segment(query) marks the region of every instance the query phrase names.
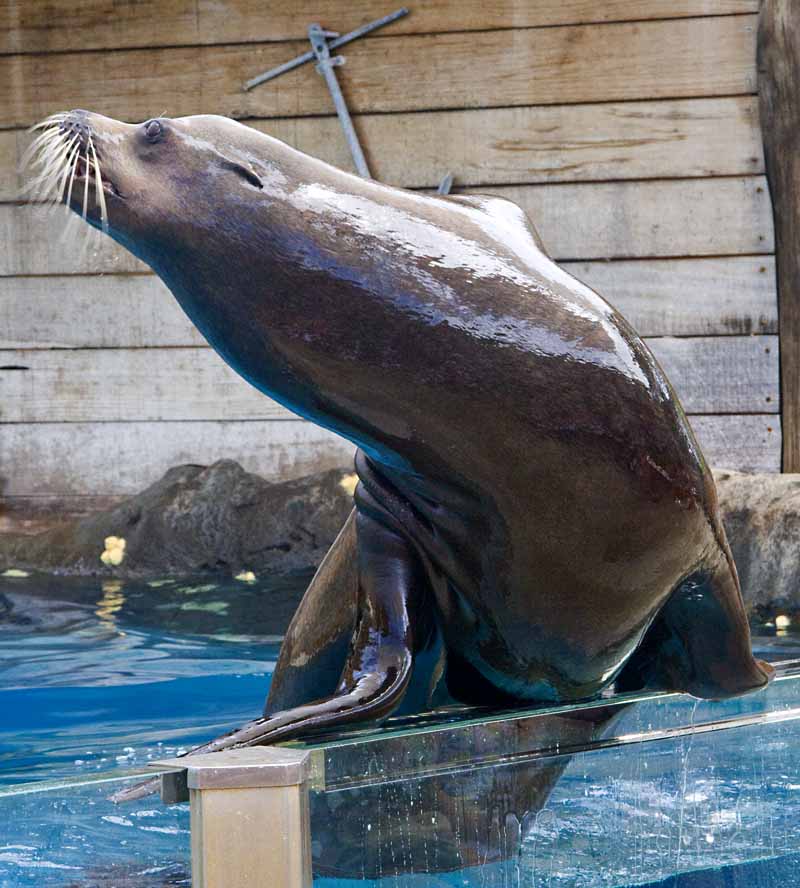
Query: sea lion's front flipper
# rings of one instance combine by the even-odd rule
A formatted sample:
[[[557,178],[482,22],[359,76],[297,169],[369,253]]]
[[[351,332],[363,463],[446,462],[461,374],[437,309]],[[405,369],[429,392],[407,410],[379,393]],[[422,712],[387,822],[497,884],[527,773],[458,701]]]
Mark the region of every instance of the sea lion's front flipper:
[[[409,542],[398,532],[372,515],[359,511],[356,516],[359,605],[358,619],[344,667],[335,692],[329,696],[257,719],[194,750],[190,753],[211,752],[234,747],[266,744],[337,727],[354,722],[379,721],[387,717],[400,705],[411,677],[414,655],[415,630],[413,616],[420,611],[419,604],[426,588],[424,574],[418,559]],[[338,607],[334,600],[329,607]]]
[[[318,674],[321,684],[316,689],[317,699],[308,699],[314,684],[291,674],[291,657],[303,659],[303,644],[291,642],[286,656],[279,657],[278,671],[285,669],[274,694],[269,692],[266,715],[190,751],[187,755],[218,751],[234,747],[266,744],[358,721],[379,721],[389,716],[401,703],[411,677],[416,646],[429,647],[431,627],[425,620],[417,627],[427,586],[419,560],[405,537],[373,515],[353,511],[334,544],[335,552],[328,553],[301,604],[303,622],[323,610],[329,611],[323,624],[333,635],[322,643],[328,646],[321,660],[312,665],[311,678]],[[159,790],[157,778],[125,789],[110,797],[117,802],[132,801]],[[329,694],[324,693],[343,633],[348,622],[352,628],[340,662],[344,666]],[[357,608],[348,600],[350,580],[357,582]],[[278,701],[304,701],[278,710]],[[355,560],[356,571],[352,570],[351,560]]]
[[[295,613],[283,640],[264,710],[264,716],[308,703],[335,693],[345,664],[358,619],[358,567],[356,514],[353,510],[316,572]]]
[[[754,658],[751,648],[751,638],[734,564],[721,550],[715,564],[698,569],[674,591],[649,628],[643,641],[617,680],[618,690],[633,690],[645,687],[686,692],[704,699],[722,699],[745,693],[766,685],[771,679],[775,670],[768,664]]]

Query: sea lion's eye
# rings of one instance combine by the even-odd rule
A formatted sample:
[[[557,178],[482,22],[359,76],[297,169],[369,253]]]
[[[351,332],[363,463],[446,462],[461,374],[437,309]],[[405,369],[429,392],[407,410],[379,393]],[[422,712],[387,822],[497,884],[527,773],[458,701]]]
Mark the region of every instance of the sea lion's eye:
[[[144,124],[144,132],[145,136],[149,142],[156,142],[163,136],[163,126],[158,120],[152,119]]]

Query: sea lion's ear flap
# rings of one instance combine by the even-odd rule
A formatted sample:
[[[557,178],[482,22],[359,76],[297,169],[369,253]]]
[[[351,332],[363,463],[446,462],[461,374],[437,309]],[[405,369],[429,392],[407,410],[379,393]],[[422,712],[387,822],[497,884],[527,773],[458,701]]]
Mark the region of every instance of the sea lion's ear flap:
[[[250,184],[259,189],[263,189],[263,183],[261,179],[252,168],[247,165],[233,161],[221,154],[217,154],[218,158],[222,167],[237,174],[249,182]]]

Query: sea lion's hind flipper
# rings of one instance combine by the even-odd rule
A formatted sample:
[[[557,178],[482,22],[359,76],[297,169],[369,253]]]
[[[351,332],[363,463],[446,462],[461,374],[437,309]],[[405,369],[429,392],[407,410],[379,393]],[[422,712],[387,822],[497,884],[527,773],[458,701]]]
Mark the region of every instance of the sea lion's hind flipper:
[[[356,626],[358,611],[358,581],[356,515],[353,510],[316,572],[295,613],[283,641],[264,710],[265,717],[334,694],[343,671]]]
[[[704,699],[722,699],[746,693],[766,685],[773,676],[773,667],[753,657],[749,629],[734,568],[722,552],[716,567],[698,569],[674,591],[649,628],[643,640],[617,679],[616,688],[621,691],[645,688],[682,691]]]

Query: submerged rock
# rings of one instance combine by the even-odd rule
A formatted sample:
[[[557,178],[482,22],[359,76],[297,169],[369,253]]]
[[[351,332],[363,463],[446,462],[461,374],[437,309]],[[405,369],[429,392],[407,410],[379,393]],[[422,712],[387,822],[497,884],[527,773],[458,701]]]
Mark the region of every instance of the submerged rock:
[[[188,465],[174,467],[148,489],[108,510],[64,524],[35,535],[11,534],[0,535],[0,571],[13,568],[74,574],[142,577],[212,573],[282,573],[312,568],[320,562],[352,509],[352,472],[333,470],[274,484],[246,471],[235,461],[224,460],[207,467]]]
[[[744,597],[750,611],[756,611],[769,618],[776,614],[797,613],[800,608],[800,474],[746,474],[729,471],[716,471],[715,475],[723,519],[741,581]]]

